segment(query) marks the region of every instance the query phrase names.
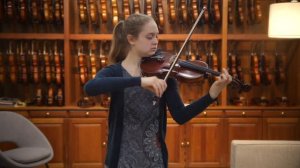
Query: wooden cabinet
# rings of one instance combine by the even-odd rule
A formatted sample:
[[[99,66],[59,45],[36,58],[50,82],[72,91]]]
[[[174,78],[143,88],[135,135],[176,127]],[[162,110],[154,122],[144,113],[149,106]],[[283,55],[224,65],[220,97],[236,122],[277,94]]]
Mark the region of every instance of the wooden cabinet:
[[[225,110],[225,114],[229,117],[225,119],[225,130],[224,128],[225,136],[225,151],[226,165],[229,166],[230,162],[230,154],[231,144],[232,140],[258,140],[262,139],[262,124],[261,111],[259,110]]]
[[[173,168],[174,167],[220,167],[224,165],[224,153],[223,149],[222,144],[224,140],[224,119],[220,118],[214,118],[198,117],[193,119],[184,125],[178,125],[173,119],[169,118],[168,119],[166,142],[168,148],[169,158],[169,166]],[[209,116],[213,114],[221,114],[221,111],[205,111],[205,116]]]
[[[220,167],[224,165],[223,145],[224,141],[224,119],[220,118],[193,118],[186,126],[187,136],[185,145],[186,149],[187,159],[186,158],[187,163],[187,167],[199,168],[202,167]]]
[[[300,130],[299,132],[300,126],[300,115],[299,111],[293,110],[286,110],[282,109],[284,110],[268,110],[264,111],[263,128],[264,133],[264,137],[262,138],[269,140],[300,140]]]
[[[29,111],[29,114],[32,122],[42,131],[49,141],[52,147],[54,152],[54,156],[52,160],[50,161],[49,166],[55,168],[63,168],[67,167],[66,163],[67,159],[67,155],[66,151],[67,151],[66,145],[67,143],[67,133],[65,125],[65,121],[64,117],[66,117],[67,113],[67,111]]]
[[[185,166],[185,155],[186,151],[185,150],[186,143],[185,134],[185,126],[177,124],[172,118],[168,118],[167,121],[167,127],[166,142],[168,150],[169,164],[168,164],[170,168],[180,168]]]
[[[69,161],[68,166],[74,168],[100,168],[104,167],[104,163],[106,150],[107,136],[107,118],[99,118],[89,114],[91,112],[83,111],[70,111],[70,115],[74,115],[72,113],[78,113],[74,116],[76,116],[81,114],[87,117],[85,118],[68,118],[68,128],[69,132],[68,139],[68,149]],[[105,113],[103,112],[93,112],[96,113]]]

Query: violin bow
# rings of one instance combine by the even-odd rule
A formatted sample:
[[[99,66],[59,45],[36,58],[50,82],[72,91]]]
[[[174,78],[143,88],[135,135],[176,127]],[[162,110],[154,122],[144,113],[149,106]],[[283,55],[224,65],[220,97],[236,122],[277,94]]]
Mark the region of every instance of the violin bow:
[[[168,77],[169,77],[177,62],[184,48],[191,36],[193,32],[201,18],[203,14],[206,9],[206,7],[203,7],[195,22],[188,35],[179,51],[176,56],[172,64],[171,65],[169,70],[164,78],[165,82],[166,81]]]

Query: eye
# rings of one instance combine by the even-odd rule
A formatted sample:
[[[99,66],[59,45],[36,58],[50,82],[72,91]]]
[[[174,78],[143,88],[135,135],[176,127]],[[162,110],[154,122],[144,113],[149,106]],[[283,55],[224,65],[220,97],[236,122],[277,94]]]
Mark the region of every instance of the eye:
[[[148,35],[145,37],[149,40],[152,40],[154,36],[152,35]]]
[[[158,35],[156,34],[149,34],[145,37],[149,40],[152,40],[154,38],[158,38]]]

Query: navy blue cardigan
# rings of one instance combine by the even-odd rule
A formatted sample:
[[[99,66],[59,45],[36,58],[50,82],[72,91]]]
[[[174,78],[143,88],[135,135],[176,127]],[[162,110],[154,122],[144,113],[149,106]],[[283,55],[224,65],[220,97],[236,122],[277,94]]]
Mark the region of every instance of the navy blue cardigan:
[[[122,133],[123,123],[124,94],[124,89],[128,87],[137,86],[141,86],[141,77],[122,77],[122,67],[120,63],[118,63],[106,67],[99,71],[94,79],[90,80],[85,84],[84,89],[86,93],[90,96],[95,96],[104,93],[111,93],[111,102],[110,104],[108,121],[109,127],[108,139],[107,154],[106,158],[105,163],[109,168],[117,168],[119,157]],[[194,102],[186,106],[183,103],[180,97],[177,86],[176,80],[170,77],[167,81],[167,88],[163,95],[159,100],[160,106],[160,123],[159,138],[161,143],[163,159],[165,167],[168,168],[168,156],[167,149],[165,141],[167,118],[166,116],[167,106],[174,120],[179,124],[183,124],[191,119],[197,115],[209,106],[214,100],[207,94],[201,98]]]

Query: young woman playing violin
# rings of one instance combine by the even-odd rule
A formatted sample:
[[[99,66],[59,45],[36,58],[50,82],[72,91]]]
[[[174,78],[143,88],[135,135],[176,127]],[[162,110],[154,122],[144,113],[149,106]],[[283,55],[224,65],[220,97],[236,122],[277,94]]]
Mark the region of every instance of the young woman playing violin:
[[[217,97],[222,90],[231,82],[232,78],[225,69],[218,79],[211,86],[208,93],[191,104],[185,106],[181,99],[178,91],[176,79],[171,77],[166,80],[160,79],[156,76],[144,77],[141,67],[141,60],[152,55],[157,51],[158,41],[158,28],[156,23],[152,17],[142,14],[132,14],[127,20],[118,22],[113,31],[113,35],[112,44],[109,56],[111,64],[98,72],[95,78],[87,82],[84,88],[86,93],[91,96],[95,96],[104,93],[111,93],[111,102],[109,110],[109,130],[106,162],[105,160],[106,167],[113,168],[134,167],[132,168],[155,167],[167,168],[168,164],[168,158],[167,149],[165,144],[167,107],[175,121],[180,124],[184,124],[207,108]]]

